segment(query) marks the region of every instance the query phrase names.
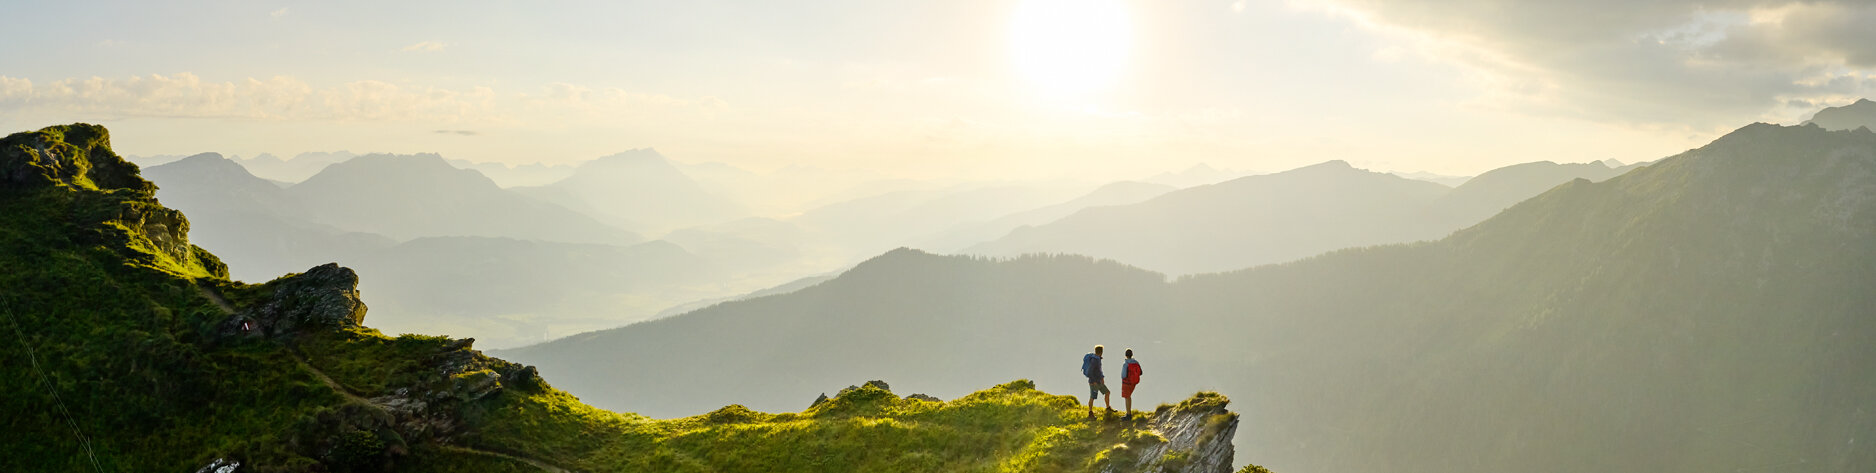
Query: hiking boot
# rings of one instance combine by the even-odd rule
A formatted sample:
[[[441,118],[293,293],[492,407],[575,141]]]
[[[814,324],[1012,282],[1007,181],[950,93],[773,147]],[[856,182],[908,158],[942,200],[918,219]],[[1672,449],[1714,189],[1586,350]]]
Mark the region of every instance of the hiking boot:
[[[1133,415],[1130,413],[1122,418],[1125,421],[1131,421],[1134,419]]]

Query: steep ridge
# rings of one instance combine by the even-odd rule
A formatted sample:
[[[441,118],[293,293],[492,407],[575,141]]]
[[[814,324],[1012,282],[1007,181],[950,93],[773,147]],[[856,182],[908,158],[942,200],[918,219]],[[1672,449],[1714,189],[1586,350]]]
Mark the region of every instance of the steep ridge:
[[[0,347],[4,418],[0,471],[213,471],[217,472],[532,471],[1087,471],[1137,457],[1122,472],[1173,464],[1226,465],[1233,459],[1228,437],[1220,435],[1187,444],[1183,435],[1202,415],[1208,429],[1223,431],[1237,427],[1221,398],[1207,392],[1129,423],[1084,420],[1074,397],[1043,394],[1027,381],[1011,382],[950,401],[892,394],[882,386],[857,389],[800,413],[768,414],[733,405],[696,417],[662,420],[598,410],[546,384],[533,368],[482,355],[471,341],[415,335],[388,337],[363,325],[367,309],[358,290],[359,274],[331,263],[261,284],[234,283],[217,258],[187,241],[188,220],[154,200],[155,188],[110,149],[108,133],[96,125],[74,124],[0,138],[0,246],[0,303],[15,340]],[[1125,440],[1144,446],[1170,442],[1180,449],[1157,458],[1111,452]]]
[[[1702,471],[1794,467],[1812,471],[1855,472],[1876,469],[1876,365],[1876,171],[1876,133],[1754,124],[1704,146],[1600,182],[1573,180],[1439,241],[1338,251],[1299,261],[1168,281],[1158,274],[1080,256],[1039,256],[994,260],[898,250],[877,257],[830,281],[789,294],[731,302],[688,314],[504,352],[504,356],[538,365],[599,406],[632,403],[645,412],[681,411],[731,399],[720,390],[756,384],[783,401],[811,395],[824,376],[893,378],[920,392],[954,396],[985,380],[1026,372],[1043,387],[1073,391],[1081,381],[1068,361],[1094,343],[1135,348],[1150,372],[1139,394],[1149,401],[1183,389],[1212,387],[1239,394],[1239,408],[1257,427],[1238,430],[1238,449],[1281,471]],[[690,396],[661,395],[639,385]]]

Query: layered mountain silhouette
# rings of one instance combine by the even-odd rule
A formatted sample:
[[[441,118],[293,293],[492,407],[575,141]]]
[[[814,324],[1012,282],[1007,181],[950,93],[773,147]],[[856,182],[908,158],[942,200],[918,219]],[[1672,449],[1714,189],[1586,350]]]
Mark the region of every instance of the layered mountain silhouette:
[[[284,159],[274,155],[265,153],[247,158],[235,159],[251,173],[264,179],[285,183],[297,183],[303,181],[320,172],[328,166],[353,159],[358,155],[348,151],[336,151],[332,152],[308,152],[298,154],[289,159]]]
[[[979,224],[1012,214],[1060,203],[1086,191],[1074,186],[994,185],[965,185],[926,190],[902,190],[820,206],[787,221],[819,234],[842,253],[857,260],[893,248],[916,243],[963,225]]]
[[[551,165],[537,162],[529,164],[514,165],[496,162],[476,162],[459,159],[450,159],[446,161],[458,168],[475,170],[505,188],[524,186],[538,186],[550,184],[572,175],[575,166],[563,164]]]
[[[429,236],[475,236],[578,243],[627,244],[642,241],[638,236],[563,207],[529,198],[502,188],[475,171],[454,168],[435,154],[402,155],[370,154],[328,166],[318,174],[285,189],[292,196],[304,204],[311,220],[347,230],[379,234],[400,240]]]
[[[750,215],[748,211],[737,204],[708,192],[653,149],[637,149],[582,163],[566,178],[545,186],[516,188],[516,190],[546,201],[599,216],[611,225],[660,234],[674,229],[729,221]]]
[[[147,168],[143,175],[158,185],[157,198],[167,205],[193,215],[193,240],[228,260],[240,263],[230,270],[236,279],[261,280],[359,254],[394,246],[398,241],[384,235],[349,231],[310,220],[306,205],[277,184],[253,175],[244,166],[215,153],[203,153],[173,162]]]
[[[1847,105],[1836,107],[1827,107],[1815,113],[1811,119],[1804,122],[1808,124],[1816,124],[1829,130],[1853,130],[1864,127],[1876,129],[1876,102],[1865,98]]]
[[[1174,275],[1223,271],[1302,258],[1336,249],[1433,239],[1475,223],[1512,204],[1574,178],[1604,179],[1617,173],[1602,163],[1563,165],[1545,162],[1506,167],[1474,178],[1457,188],[1354,168],[1344,161],[1332,161],[1280,173],[1245,177],[1216,184],[1178,190],[1138,204],[1090,208],[1044,225],[1018,228],[1002,238],[965,248],[964,253],[997,256],[1013,256],[1031,253],[1073,253],[1112,259]]]
[[[1002,260],[898,250],[879,256],[832,280],[792,293],[728,302],[695,312],[502,353],[539,366],[585,400],[603,406],[636,405],[655,415],[698,411],[734,399],[761,410],[792,406],[834,377],[892,377],[900,387],[947,396],[1017,372],[1036,373],[1038,387],[1067,391],[1082,387],[1078,358],[1095,344],[1134,349],[1149,373],[1136,396],[1150,403],[1200,386],[1237,392],[1253,428],[1239,430],[1239,447],[1276,471],[1620,471],[1695,472],[1790,468],[1834,473],[1876,470],[1876,375],[1876,166],[1876,133],[1754,124],[1704,146],[1600,182],[1574,179],[1438,241],[1345,250],[1282,264],[1168,280],[1158,273],[1080,256],[1033,256]],[[1445,192],[1360,174],[1375,192],[1315,204],[1320,209],[1369,208],[1385,197],[1435,203]],[[1163,196],[1151,203],[1234,190],[1228,186]],[[1348,176],[1356,171],[1329,164],[1298,173]]]
[[[1178,189],[1170,185],[1130,181],[1121,181],[1104,185],[1084,195],[1068,201],[1010,214],[985,222],[963,224],[918,242],[917,247],[948,252],[1000,237],[1019,227],[1045,224],[1068,216],[1086,208],[1133,204],[1171,192]]]
[[[544,339],[552,334],[614,326],[652,314],[672,305],[719,294],[685,287],[723,279],[716,265],[667,242],[636,243],[625,237],[618,245],[520,239],[515,236],[560,238],[553,228],[585,228],[594,240],[625,234],[570,211],[499,189],[472,172],[448,168],[430,156],[367,155],[362,167],[342,162],[305,183],[283,187],[248,173],[242,166],[217,154],[207,153],[149,168],[147,176],[159,186],[158,199],[195,216],[195,241],[231,262],[233,278],[254,281],[334,261],[394,276],[365,280],[360,287],[376,296],[381,327],[396,332],[430,331],[477,335],[488,346],[507,346]],[[359,230],[372,227],[361,222],[392,222],[413,238],[403,239]],[[559,216],[559,222],[533,227],[533,223]],[[322,206],[332,210],[323,216],[311,209]],[[386,199],[366,204],[365,195]]]

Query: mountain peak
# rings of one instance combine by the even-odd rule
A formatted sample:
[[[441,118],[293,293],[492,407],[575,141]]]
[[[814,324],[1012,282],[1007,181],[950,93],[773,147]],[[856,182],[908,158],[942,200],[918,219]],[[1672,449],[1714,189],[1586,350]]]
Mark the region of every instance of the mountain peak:
[[[374,153],[358,156],[349,160],[328,166],[299,185],[317,184],[324,181],[353,181],[357,180],[378,181],[389,179],[394,180],[408,180],[430,184],[451,183],[491,189],[499,188],[494,182],[475,170],[457,169],[436,153],[401,154]]]
[[[1376,172],[1355,167],[1350,163],[1344,160],[1332,160],[1262,176],[1248,176],[1239,179],[1255,178],[1282,175],[1295,175],[1309,176],[1313,175],[1326,176],[1367,175],[1384,176],[1401,179],[1405,179],[1389,174]]]
[[[1866,98],[1861,98],[1850,104],[1837,107],[1827,107],[1816,112],[1811,119],[1804,122],[1804,124],[1815,124],[1829,130],[1852,130],[1862,127],[1876,127],[1876,101],[1872,101]]]
[[[638,164],[661,163],[669,166],[669,160],[653,148],[637,148],[597,158],[585,164]]]
[[[218,186],[236,185],[247,181],[266,182],[257,177],[244,166],[234,159],[229,159],[218,153],[206,152],[189,156],[176,161],[143,169],[143,173],[155,180],[161,181],[164,176],[179,172],[192,175],[215,182]],[[206,181],[198,185],[208,185]]]
[[[185,157],[175,162],[198,162],[221,161],[232,161],[225,158],[222,154],[215,152],[204,152]]]

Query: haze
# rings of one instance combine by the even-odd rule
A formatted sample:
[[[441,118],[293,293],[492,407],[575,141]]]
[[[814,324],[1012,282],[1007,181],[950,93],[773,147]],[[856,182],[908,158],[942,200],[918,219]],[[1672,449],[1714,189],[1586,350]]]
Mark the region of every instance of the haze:
[[[0,49],[0,268],[14,333],[38,377],[10,371],[13,412],[72,401],[82,419],[20,416],[17,452],[51,452],[46,428],[97,431],[106,457],[255,461],[232,437],[305,470],[399,455],[600,468],[625,453],[717,472],[778,463],[736,455],[761,450],[823,458],[1046,471],[1039,463],[962,459],[1039,449],[1091,470],[1148,444],[1200,441],[1213,472],[1257,462],[1283,472],[1384,471],[1523,472],[1876,471],[1876,133],[1876,4],[1866,0],[1286,0],[1152,1],[1138,0],[417,2],[227,2],[45,2],[9,6]],[[1242,416],[1191,417],[1176,436],[1080,411],[1090,380],[1070,366],[1095,344],[1106,344],[1109,374],[1133,348],[1148,371],[1134,406],[1157,421],[1220,403],[1153,406],[1225,394]],[[1023,419],[965,416],[1003,441],[960,434],[911,409],[905,422],[864,420],[869,405],[951,409],[989,386],[1041,409]],[[657,435],[599,441],[587,422],[755,433],[768,422],[794,434],[739,436],[687,457]],[[426,413],[404,434],[332,427],[329,400],[357,409],[455,409],[472,414],[458,431]],[[57,457],[0,454],[0,470],[57,470]],[[845,438],[863,456],[846,455],[787,435]],[[869,443],[936,428],[941,443]],[[252,436],[206,418],[287,434]],[[149,426],[211,432],[177,437]]]
[[[1337,158],[1370,169],[1467,175],[1526,161],[1648,160],[1697,146],[1744,122],[1794,122],[1814,110],[1869,94],[1876,54],[1870,5],[1849,1],[1470,2],[1336,0],[1161,2],[968,1],[932,2],[571,2],[548,5],[508,2],[37,2],[9,7],[17,22],[0,35],[0,126],[13,131],[75,121],[104,122],[140,154],[292,155],[307,151],[430,152],[477,162],[565,164],[637,148],[654,148],[680,162],[721,162],[759,171],[799,165],[913,177],[1125,179],[1207,163],[1220,168],[1277,171]]]

